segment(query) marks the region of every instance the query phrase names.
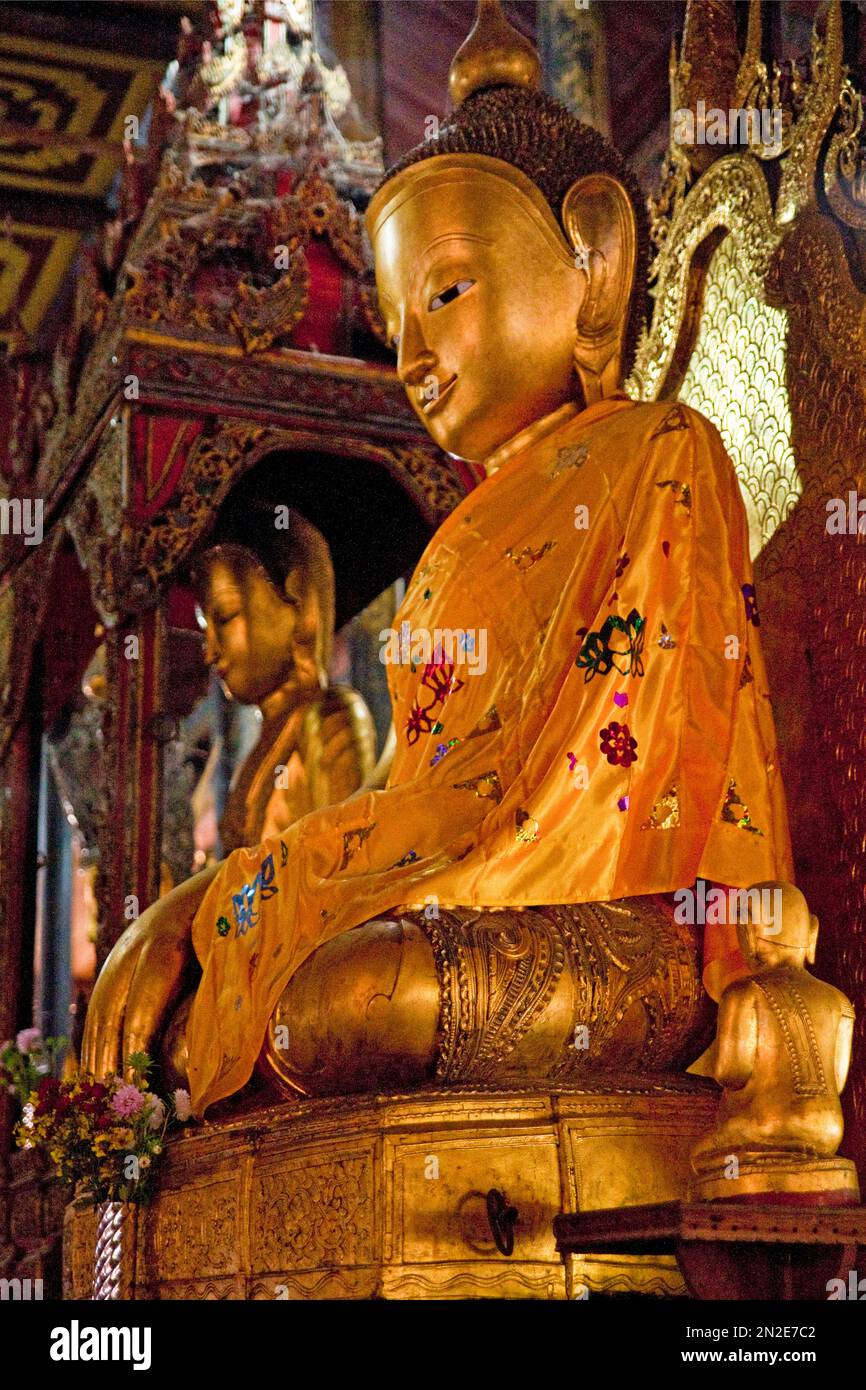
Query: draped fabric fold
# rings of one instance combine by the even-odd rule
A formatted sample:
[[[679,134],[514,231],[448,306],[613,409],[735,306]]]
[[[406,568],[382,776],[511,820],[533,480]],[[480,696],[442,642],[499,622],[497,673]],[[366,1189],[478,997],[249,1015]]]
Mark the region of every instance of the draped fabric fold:
[[[390,633],[383,633],[398,744],[388,786],[305,816],[284,833],[228,857],[194,920],[193,940],[203,973],[189,1024],[190,1080],[195,1113],[240,1088],[252,1071],[275,1002],[293,972],[320,943],[400,905],[497,907],[598,901],[677,890],[701,877],[736,886],[792,876],[790,846],[748,554],[746,518],[735,474],[716,429],[680,403],[638,404],[618,395],[577,414],[559,413],[461,503],[429,542]]]

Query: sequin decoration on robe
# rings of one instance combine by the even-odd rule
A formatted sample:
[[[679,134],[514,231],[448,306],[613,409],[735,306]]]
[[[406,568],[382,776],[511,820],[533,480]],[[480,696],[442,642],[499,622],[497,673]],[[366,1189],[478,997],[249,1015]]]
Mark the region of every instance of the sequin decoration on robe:
[[[203,970],[189,1026],[190,1082],[195,1113],[240,1088],[251,1074],[271,1012],[288,979],[310,953],[327,939],[401,905],[513,906],[598,901],[677,890],[701,877],[734,886],[792,877],[792,860],[759,632],[744,597],[752,581],[745,514],[732,464],[713,425],[688,407],[632,402],[620,394],[578,413],[558,412],[458,506],[432,538],[396,617],[388,670],[398,747],[387,786],[306,816],[281,835],[230,855],[210,887],[193,924],[193,943]],[[730,785],[749,815],[731,813]],[[581,467],[555,466],[580,452]],[[676,788],[676,815],[662,814]],[[747,654],[753,681],[740,682]]]

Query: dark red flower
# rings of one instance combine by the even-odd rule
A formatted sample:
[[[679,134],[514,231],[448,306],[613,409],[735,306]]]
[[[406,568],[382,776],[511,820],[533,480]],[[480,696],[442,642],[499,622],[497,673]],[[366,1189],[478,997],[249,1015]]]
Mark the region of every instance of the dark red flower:
[[[621,725],[615,721],[611,721],[609,726],[600,731],[600,741],[601,751],[611,765],[617,765],[628,768],[637,758],[637,740],[631,736],[628,725]]]
[[[416,703],[410,712],[405,730],[408,742],[411,746],[417,741],[421,733],[428,733],[432,731],[433,721],[429,714]]]
[[[454,674],[454,663],[445,659],[441,649],[437,647],[433,661],[425,666],[421,684],[433,692],[434,698],[431,704],[426,707],[431,708],[436,704],[444,701],[447,696],[463,687],[464,682],[456,678]]]

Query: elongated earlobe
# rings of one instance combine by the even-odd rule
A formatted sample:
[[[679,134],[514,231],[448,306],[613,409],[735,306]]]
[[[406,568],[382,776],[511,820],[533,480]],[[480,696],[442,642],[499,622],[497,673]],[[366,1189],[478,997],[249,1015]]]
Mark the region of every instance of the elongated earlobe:
[[[575,350],[575,370],[580,378],[587,405],[619,389],[623,347],[634,280],[637,244],[636,220],[628,194],[619,180],[608,174],[596,173],[577,179],[563,199],[561,218],[564,231],[575,253],[576,265],[585,270],[588,278],[588,288],[578,316]]]

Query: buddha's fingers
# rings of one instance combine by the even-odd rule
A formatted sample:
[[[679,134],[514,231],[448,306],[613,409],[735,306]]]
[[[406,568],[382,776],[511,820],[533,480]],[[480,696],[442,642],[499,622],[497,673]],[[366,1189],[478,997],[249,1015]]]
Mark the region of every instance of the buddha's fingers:
[[[139,956],[128,994],[124,1020],[122,1062],[125,1070],[129,1071],[128,1059],[134,1053],[152,1053],[155,1040],[167,1013],[180,997],[186,967],[189,957],[189,938],[178,937],[175,933],[158,934],[146,943]]]
[[[124,1016],[128,991],[132,980],[140,948],[140,940],[121,938],[107,959],[98,978],[88,1007],[82,1043],[82,1068],[99,1078],[117,1074]]]

